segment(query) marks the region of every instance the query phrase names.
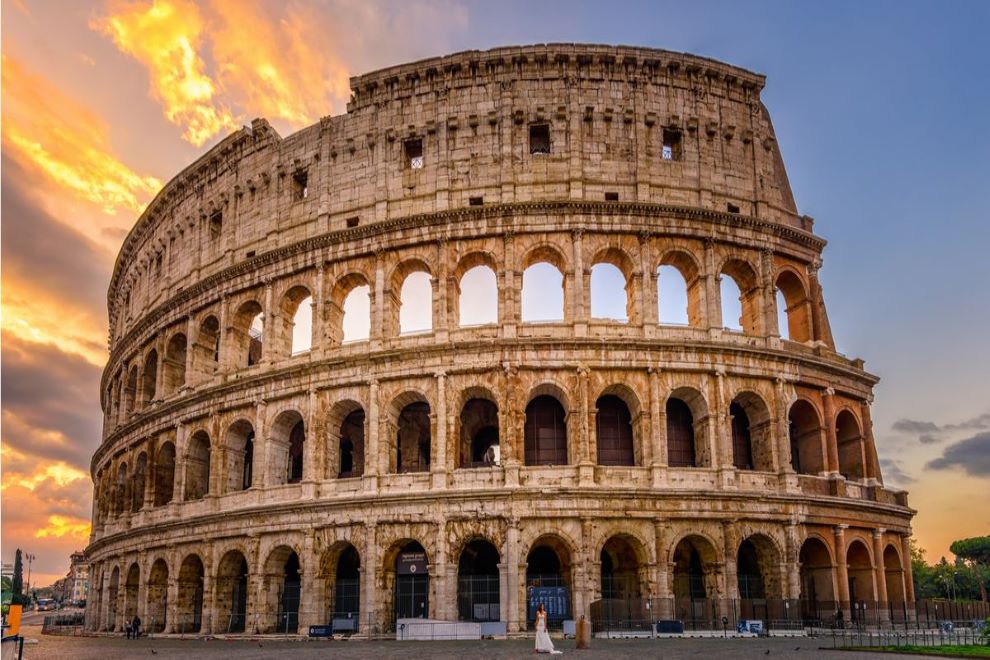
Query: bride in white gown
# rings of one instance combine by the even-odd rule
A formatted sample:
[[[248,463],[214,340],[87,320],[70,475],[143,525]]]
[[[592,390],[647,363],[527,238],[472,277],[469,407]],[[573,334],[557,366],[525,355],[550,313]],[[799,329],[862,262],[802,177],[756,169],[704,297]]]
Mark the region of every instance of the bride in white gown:
[[[536,629],[535,646],[535,650],[539,653],[561,654],[563,652],[555,649],[548,633],[546,624],[547,620],[546,612],[542,603],[540,603],[537,608],[535,625]]]

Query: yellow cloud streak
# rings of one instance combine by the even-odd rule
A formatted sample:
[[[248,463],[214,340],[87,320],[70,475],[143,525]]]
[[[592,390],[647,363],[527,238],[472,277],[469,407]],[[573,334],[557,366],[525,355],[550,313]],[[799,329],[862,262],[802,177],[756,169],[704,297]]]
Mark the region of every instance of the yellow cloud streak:
[[[47,524],[36,531],[34,536],[39,539],[48,538],[61,538],[67,536],[84,542],[88,540],[91,532],[91,523],[85,520],[56,515],[52,515],[48,517]]]
[[[104,122],[86,108],[68,98],[45,79],[28,71],[14,58],[4,54],[2,61],[3,113],[3,140],[18,162],[42,174],[54,184],[76,197],[93,203],[110,215],[122,210],[135,214],[140,213],[146,202],[162,185],[156,177],[139,175],[121,162],[112,153]]]
[[[139,0],[135,2],[115,2],[110,6],[108,15],[91,23],[92,28],[111,38],[120,51],[135,58],[147,68],[150,74],[152,96],[163,105],[165,115],[170,122],[185,129],[183,138],[199,147],[219,132],[236,128],[236,122],[228,109],[214,100],[218,90],[215,83],[205,72],[205,64],[198,51],[204,32],[203,18],[197,5],[181,0],[154,0],[150,3]]]

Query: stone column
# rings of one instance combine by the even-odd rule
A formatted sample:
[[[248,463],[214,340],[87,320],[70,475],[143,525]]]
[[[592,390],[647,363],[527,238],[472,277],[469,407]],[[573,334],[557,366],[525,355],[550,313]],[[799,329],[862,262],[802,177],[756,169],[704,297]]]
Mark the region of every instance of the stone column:
[[[654,486],[662,485],[666,477],[666,468],[668,461],[668,457],[666,437],[666,419],[665,408],[662,404],[660,390],[660,367],[648,367],[649,380],[651,435],[649,441],[652,446],[650,467],[651,471],[651,480]]]
[[[565,296],[565,319],[573,325],[575,336],[585,336],[587,332],[587,326],[590,315],[590,292],[585,276],[582,241],[583,231],[579,229],[572,232],[572,272],[571,285],[568,292],[570,296]]]
[[[773,276],[774,265],[773,260],[773,249],[766,248],[760,251],[760,282],[762,298],[762,307],[763,313],[761,319],[763,325],[758,334],[779,339],[781,335],[777,318],[776,291]]]
[[[185,502],[186,457],[187,449],[187,437],[188,429],[186,425],[180,422],[176,426],[175,449],[175,460],[174,481],[172,503]]]
[[[740,542],[737,523],[731,520],[723,522],[724,563],[725,597],[729,599],[736,600],[740,598],[738,586],[738,575],[737,566],[738,550]]]
[[[321,424],[318,419],[318,402],[316,390],[311,388],[308,393],[308,400],[304,426],[305,432],[305,439],[303,445],[303,473],[302,478],[304,482],[315,482],[320,480],[323,474],[319,458],[322,453],[320,444],[325,442],[325,434]]]
[[[171,562],[176,569],[170,570],[167,582],[166,609],[166,623],[164,633],[170,633],[177,632],[178,630],[176,619],[178,612],[178,576],[179,568],[176,562]]]
[[[262,355],[260,360],[260,364],[266,365],[273,362],[277,331],[279,323],[279,315],[275,310],[274,305],[273,286],[270,280],[264,283],[264,297],[262,349]]]
[[[326,323],[325,281],[326,277],[325,266],[321,262],[316,271],[316,284],[314,296],[311,305],[312,310],[311,347],[311,356],[320,357],[326,352],[326,340],[327,336]]]
[[[300,573],[300,605],[298,622],[300,634],[307,634],[310,625],[326,624],[319,606],[319,594],[317,593],[318,559],[314,550],[315,540],[315,530],[310,530],[306,535],[303,542]]]
[[[706,272],[699,276],[704,278],[704,287],[706,303],[705,327],[721,331],[723,325],[723,321],[721,316],[719,283],[720,277],[715,268],[714,243],[711,239],[705,241],[705,249],[704,268]]]
[[[863,422],[863,435],[865,455],[866,460],[864,464],[865,470],[865,476],[871,484],[883,486],[882,474],[879,465],[878,453],[874,436],[871,412],[870,401],[865,400],[861,402],[861,414]]]
[[[254,455],[252,471],[252,488],[261,488],[267,485],[269,480],[268,449],[269,442],[266,415],[267,403],[263,399],[255,402],[255,411],[254,430],[255,434],[254,445]]]
[[[790,430],[787,406],[787,398],[784,391],[785,379],[779,376],[775,381],[774,417],[775,421],[773,425],[777,442],[777,473],[783,476],[794,473],[791,454],[790,435]]]
[[[384,262],[385,256],[384,250],[380,248],[376,250],[375,269],[375,277],[370,301],[370,326],[369,337],[371,350],[379,350],[386,333],[386,316],[385,303],[386,299],[385,266]]]
[[[885,528],[878,528],[873,530],[874,579],[876,583],[876,593],[878,602],[876,605],[881,623],[885,622],[889,622],[889,609],[885,567],[883,559],[884,541]]]
[[[596,461],[595,442],[589,423],[590,408],[589,393],[589,369],[581,366],[578,370],[579,394],[578,410],[579,414],[577,458],[579,485],[592,485],[594,481],[594,465]]]
[[[712,385],[712,392],[710,398],[714,404],[714,410],[709,412],[709,419],[714,431],[713,435],[714,443],[710,448],[711,460],[711,467],[718,469],[720,485],[724,488],[729,485],[733,468],[731,436],[727,434],[731,428],[731,419],[729,413],[729,406],[725,400],[725,370],[720,368],[714,371],[715,378]]]
[[[669,561],[668,544],[669,535],[665,523],[658,519],[654,521],[654,534],[657,570],[655,595],[658,600],[657,609],[653,614],[656,618],[665,619],[673,618],[674,611],[671,579],[674,569],[673,564]]]
[[[650,329],[654,328],[658,323],[659,314],[658,309],[658,299],[657,272],[652,260],[652,253],[649,232],[642,232],[639,236],[639,270],[636,289],[639,315],[638,323],[643,327],[643,336],[650,336]]]
[[[447,398],[446,375],[445,371],[440,371],[435,374],[436,384],[436,432],[432,447],[431,473],[432,487],[440,489],[446,488],[448,471],[447,440]]]
[[[450,328],[448,304],[449,294],[448,280],[447,245],[446,240],[442,239],[437,241],[437,268],[438,272],[431,282],[433,291],[433,318],[432,323],[436,342],[446,342]]]
[[[512,232],[506,232],[503,236],[503,255],[501,269],[497,274],[499,306],[498,311],[499,330],[503,337],[516,337],[516,325],[521,321],[517,297],[521,289],[521,276],[516,270],[513,240]]]
[[[828,470],[831,476],[835,476],[839,474],[839,463],[836,430],[835,425],[835,407],[834,400],[835,390],[831,387],[824,389],[822,398],[825,418],[824,422],[826,435],[828,466]]]
[[[228,327],[228,320],[230,313],[228,309],[229,305],[226,294],[221,294],[219,305],[220,312],[219,317],[219,341],[217,371],[224,372],[230,370],[232,361],[231,354],[231,344],[233,337],[233,332],[232,328]]]
[[[506,598],[501,603],[501,620],[507,622],[507,632],[520,632],[524,627],[524,619],[520,621],[520,614],[526,603],[520,603],[520,596],[526,592],[520,592],[520,570],[525,576],[525,568],[519,557],[519,536],[518,519],[510,518],[507,522],[506,545],[505,549],[506,565],[505,586]]]
[[[842,608],[844,620],[848,623],[850,620],[850,601],[848,570],[846,555],[845,531],[849,526],[845,524],[840,524],[833,528],[836,564],[837,595],[840,602],[839,607]]]
[[[379,398],[379,383],[377,379],[372,379],[369,384],[367,433],[364,460],[364,490],[376,491],[378,484],[378,477],[382,466],[379,445],[379,435],[381,430]]]

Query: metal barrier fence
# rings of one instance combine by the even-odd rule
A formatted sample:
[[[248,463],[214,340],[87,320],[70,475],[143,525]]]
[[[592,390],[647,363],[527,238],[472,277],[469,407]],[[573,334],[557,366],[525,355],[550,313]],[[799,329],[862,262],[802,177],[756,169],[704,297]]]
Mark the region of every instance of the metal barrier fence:
[[[766,630],[800,630],[806,628],[847,630],[886,629],[920,630],[938,628],[944,621],[951,621],[957,626],[969,626],[973,621],[990,618],[990,603],[970,601],[921,600],[916,603],[900,601],[808,601],[792,599],[737,599],[683,598],[657,599],[628,598],[624,599],[602,599],[591,603],[590,612],[593,632],[630,631],[648,631],[656,620],[680,620],[686,631],[734,631],[739,620],[762,620]]]
[[[947,645],[960,646],[977,646],[990,644],[982,633],[974,628],[963,628],[946,632],[942,630],[923,630],[868,632],[849,632],[833,631],[832,637],[833,649],[856,648],[897,647],[912,646],[935,647]]]
[[[81,633],[85,624],[85,612],[75,612],[77,613],[51,615],[45,616],[43,621],[42,634],[53,635],[73,635]]]

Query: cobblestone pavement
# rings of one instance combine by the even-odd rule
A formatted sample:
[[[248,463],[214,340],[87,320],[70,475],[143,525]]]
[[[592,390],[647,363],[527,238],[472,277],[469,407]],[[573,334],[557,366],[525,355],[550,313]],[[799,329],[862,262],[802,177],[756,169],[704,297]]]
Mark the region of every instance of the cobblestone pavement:
[[[130,641],[120,638],[58,637],[40,635],[40,629],[30,628],[24,631],[26,637],[37,639],[38,644],[25,644],[23,657],[29,660],[115,660],[129,658],[235,658],[239,660],[258,660],[276,658],[307,660],[314,658],[426,660],[452,658],[533,658],[533,640],[428,642],[362,641],[305,641],[247,640],[231,641],[219,640],[145,639]],[[594,640],[591,651],[576,651],[573,639],[554,642],[567,655],[576,655],[582,658],[676,659],[681,658],[730,660],[743,659],[789,658],[890,659],[890,655],[833,651],[830,639],[791,638],[781,639],[713,639],[620,640]],[[900,658],[922,656],[896,656]]]

